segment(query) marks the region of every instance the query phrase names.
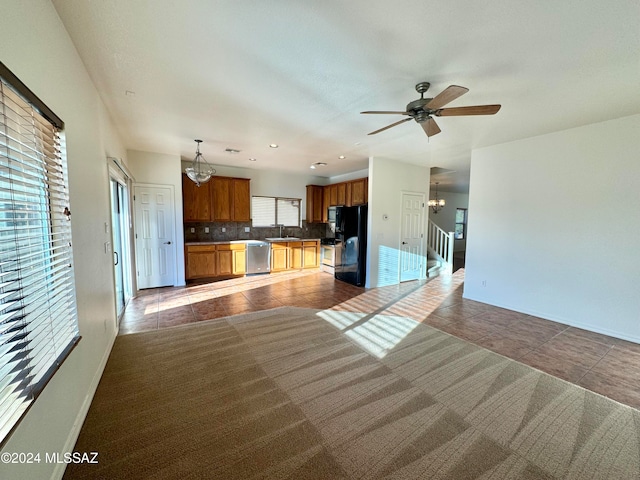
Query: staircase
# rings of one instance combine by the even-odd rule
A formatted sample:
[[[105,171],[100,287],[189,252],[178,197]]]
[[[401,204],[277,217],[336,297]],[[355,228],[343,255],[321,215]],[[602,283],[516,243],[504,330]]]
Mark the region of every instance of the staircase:
[[[454,232],[446,232],[429,219],[428,228],[428,237],[427,246],[428,250],[427,269],[427,276],[432,277],[437,276],[442,273],[451,275],[453,271]]]

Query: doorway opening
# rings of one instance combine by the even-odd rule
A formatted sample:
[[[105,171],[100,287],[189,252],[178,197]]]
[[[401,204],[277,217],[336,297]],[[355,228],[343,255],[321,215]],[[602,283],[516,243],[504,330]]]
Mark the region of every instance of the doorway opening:
[[[110,168],[110,188],[112,247],[115,288],[115,306],[118,325],[126,307],[127,303],[133,294],[131,270],[130,232],[131,224],[128,178],[121,173]]]

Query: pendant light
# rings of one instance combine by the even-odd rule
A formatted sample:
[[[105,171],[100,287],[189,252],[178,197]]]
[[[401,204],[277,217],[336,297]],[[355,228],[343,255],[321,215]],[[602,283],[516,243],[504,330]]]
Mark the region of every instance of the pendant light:
[[[441,210],[445,205],[445,200],[443,199],[438,199],[438,188],[439,182],[435,182],[436,187],[435,198],[436,199],[431,199],[428,201],[428,205],[432,210],[434,214],[437,214],[439,210]]]
[[[203,140],[196,139],[197,146],[196,155],[190,167],[185,168],[185,172],[190,179],[198,186],[209,181],[212,175],[216,172],[206,161],[200,152],[199,147]]]

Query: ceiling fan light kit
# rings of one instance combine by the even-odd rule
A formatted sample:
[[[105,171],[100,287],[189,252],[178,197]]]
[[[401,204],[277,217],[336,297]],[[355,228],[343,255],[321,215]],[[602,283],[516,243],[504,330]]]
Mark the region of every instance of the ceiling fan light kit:
[[[213,174],[216,172],[206,161],[200,152],[199,147],[202,140],[197,139],[193,141],[197,143],[196,155],[190,167],[185,168],[185,172],[189,179],[191,179],[198,187],[202,184],[208,182]]]
[[[450,116],[481,115],[491,115],[497,113],[502,106],[497,104],[491,105],[471,106],[465,107],[443,108],[447,104],[468,92],[467,88],[455,85],[451,85],[439,94],[432,98],[424,98],[424,94],[430,87],[430,82],[421,82],[416,85],[415,89],[422,97],[407,104],[405,111],[365,111],[360,114],[379,114],[404,115],[408,117],[382,128],[369,133],[368,135],[374,135],[405,122],[413,120],[420,124],[428,137],[435,135],[442,132],[433,117]]]

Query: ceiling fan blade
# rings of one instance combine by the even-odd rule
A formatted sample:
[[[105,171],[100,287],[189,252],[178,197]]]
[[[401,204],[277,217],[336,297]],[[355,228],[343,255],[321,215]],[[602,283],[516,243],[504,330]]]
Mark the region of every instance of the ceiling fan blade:
[[[427,104],[425,106],[426,108],[434,110],[440,108],[468,92],[468,88],[454,85],[451,85],[435,97]]]
[[[433,118],[429,117],[427,121],[421,123],[421,125],[428,137],[430,137],[437,134],[441,132],[441,131],[439,127]]]
[[[366,111],[362,112],[359,113],[363,114],[392,114],[409,115],[409,113],[408,112],[394,111]]]
[[[368,135],[373,135],[381,132],[395,126],[405,122],[408,121],[412,120],[412,118],[406,118],[394,123],[375,131],[369,133]]]
[[[440,109],[435,112],[435,116],[453,116],[476,115],[492,115],[496,113],[500,110],[501,106],[502,105],[497,104],[493,105],[469,106],[463,107],[459,107]]]

